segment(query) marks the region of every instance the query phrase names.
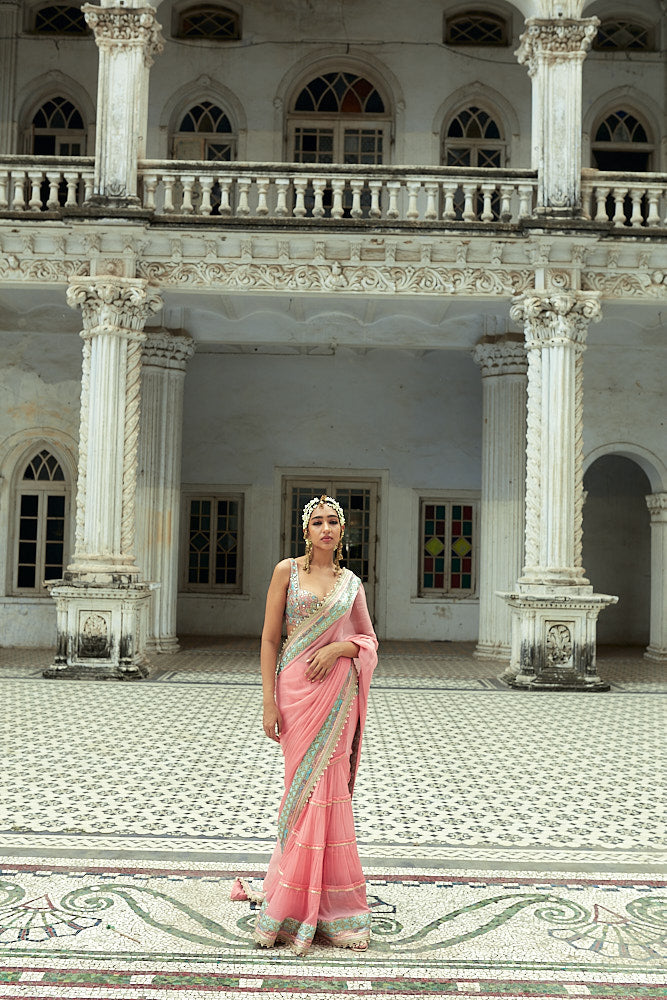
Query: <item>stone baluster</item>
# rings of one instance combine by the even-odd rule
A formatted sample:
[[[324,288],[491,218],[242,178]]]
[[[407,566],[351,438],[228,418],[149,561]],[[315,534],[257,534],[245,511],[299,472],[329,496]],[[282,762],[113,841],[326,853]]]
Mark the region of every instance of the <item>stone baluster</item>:
[[[651,596],[649,645],[644,654],[646,659],[654,661],[667,662],[667,491],[647,495],[646,500],[651,518]]]
[[[513,319],[524,323],[528,359],[525,545],[525,562],[517,592],[503,595],[513,610],[511,670],[516,671],[515,686],[546,689],[605,689],[595,667],[595,628],[598,612],[618,598],[593,593],[582,566],[583,457],[582,444],[583,410],[583,352],[589,323],[602,317],[596,293],[531,291],[515,300],[510,313]]]
[[[16,88],[16,71],[20,18],[22,4],[17,0],[0,0],[0,155],[17,153],[17,125],[15,104]]]
[[[180,481],[184,382],[187,363],[194,351],[193,340],[188,334],[159,329],[149,331],[142,353],[142,417],[139,444],[137,492],[137,559],[144,578],[158,584],[152,595],[147,631],[147,647],[149,651],[164,652],[177,650],[176,620],[178,585],[178,560],[180,508]]]
[[[479,558],[480,617],[476,657],[509,659],[511,640],[511,617],[509,607],[497,594],[512,589],[520,574],[523,563],[524,521],[527,358],[522,335],[507,334],[499,337],[487,337],[474,348],[473,357],[481,369],[483,398],[482,449],[482,486]]]
[[[51,589],[58,612],[58,649],[54,664],[45,673],[45,677],[82,676],[122,679],[145,676],[144,617],[150,590],[140,577],[135,555],[135,503],[140,401],[141,356],[146,318],[162,306],[159,295],[145,280],[105,275],[73,281],[67,292],[68,305],[81,308],[83,320],[83,353],[75,550],[62,581],[56,581]]]
[[[163,42],[153,7],[147,4],[142,6],[98,6],[86,3],[82,8],[87,22],[93,31],[99,51],[94,189],[92,200],[111,208],[139,207],[137,188],[137,160],[145,156],[147,122],[149,69],[152,64],[152,56],[162,51]]]
[[[532,83],[532,167],[538,171],[538,189],[536,210],[538,214],[568,216],[581,215],[582,68],[585,56],[597,31],[599,20],[593,17],[584,19],[561,18],[555,19],[529,18],[516,55],[521,64],[527,64]]]

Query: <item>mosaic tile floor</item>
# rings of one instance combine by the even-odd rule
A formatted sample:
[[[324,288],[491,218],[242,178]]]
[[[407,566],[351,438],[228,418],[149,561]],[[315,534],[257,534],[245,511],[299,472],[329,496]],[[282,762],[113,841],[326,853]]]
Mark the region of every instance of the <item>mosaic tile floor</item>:
[[[510,691],[497,679],[502,666],[474,660],[467,644],[384,644],[372,701],[355,801],[358,837],[373,913],[373,946],[361,955],[316,945],[304,960],[283,949],[255,950],[249,937],[250,906],[227,899],[234,872],[260,879],[271,849],[281,781],[279,750],[261,737],[255,646],[245,641],[199,644],[191,640],[181,653],[160,658],[150,681],[132,685],[44,681],[39,674],[51,654],[42,650],[0,650],[0,793],[0,998],[164,998],[337,996],[616,997],[643,999],[666,998],[667,906],[664,841],[663,692],[660,670],[630,651],[611,650],[601,659],[601,672],[613,685],[606,694],[541,694]]]

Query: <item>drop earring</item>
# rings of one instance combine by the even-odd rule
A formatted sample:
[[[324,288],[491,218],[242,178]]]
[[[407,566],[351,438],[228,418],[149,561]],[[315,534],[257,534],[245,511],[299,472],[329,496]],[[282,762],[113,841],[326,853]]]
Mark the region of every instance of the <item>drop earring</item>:
[[[310,565],[312,552],[313,548],[313,542],[309,539],[305,539],[305,564],[304,568],[306,573],[310,572]]]

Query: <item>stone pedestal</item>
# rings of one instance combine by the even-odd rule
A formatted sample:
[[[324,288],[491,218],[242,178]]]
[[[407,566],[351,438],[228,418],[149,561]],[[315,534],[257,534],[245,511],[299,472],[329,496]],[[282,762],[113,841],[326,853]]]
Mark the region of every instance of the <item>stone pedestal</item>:
[[[142,344],[146,338],[143,329],[147,316],[161,307],[161,299],[145,280],[110,276],[79,279],[68,288],[68,303],[83,310],[83,353],[75,553],[61,580],[49,585],[58,608],[58,651],[54,663],[44,674],[48,677],[142,677],[146,671],[144,618],[151,588],[141,581],[134,554],[135,536],[135,500]]]
[[[520,574],[523,563],[525,477],[526,389],[527,359],[522,335],[517,334],[487,337],[474,348],[473,357],[481,367],[483,396],[482,479],[479,582],[480,610],[478,641],[474,656],[486,659],[509,659],[511,642],[511,609],[496,593],[511,590]]]
[[[161,329],[148,331],[142,354],[142,415],[140,435],[137,486],[137,558],[143,577],[158,584],[151,597],[146,636],[147,650],[157,652],[177,651],[178,647],[176,628],[180,507],[180,482],[184,380],[187,362],[194,352],[194,344],[190,335]]]
[[[601,318],[597,293],[545,291],[527,293],[513,302],[511,317],[524,322],[528,362],[525,565],[516,589],[502,595],[512,609],[512,649],[508,681],[515,686],[537,689],[605,690],[595,668],[595,625],[599,612],[618,598],[594,593],[582,567],[583,468],[583,353],[588,324]]]
[[[651,517],[651,598],[650,621],[650,641],[644,655],[646,659],[658,662],[667,662],[667,491],[648,495],[646,501]]]
[[[118,580],[111,586],[92,584],[80,579],[51,588],[57,610],[57,649],[53,664],[43,673],[46,678],[68,678],[110,680],[136,680],[147,676],[149,665],[145,652],[146,622],[151,590],[146,584]]]
[[[99,6],[87,4],[82,7],[87,22],[93,31],[99,51],[94,189],[92,203],[111,208],[140,208],[137,187],[137,160],[145,156],[147,121],[149,71],[153,55],[163,50],[163,42],[153,6],[130,6],[123,3],[116,6]]]
[[[17,123],[15,102],[16,98],[16,68],[21,10],[21,3],[17,0],[0,0],[0,155],[18,153],[17,142]]]
[[[516,55],[520,63],[527,64],[532,83],[532,167],[538,171],[537,215],[572,216],[581,214],[582,69],[584,59],[600,23],[597,18],[573,19],[563,17],[556,19],[529,18]]]

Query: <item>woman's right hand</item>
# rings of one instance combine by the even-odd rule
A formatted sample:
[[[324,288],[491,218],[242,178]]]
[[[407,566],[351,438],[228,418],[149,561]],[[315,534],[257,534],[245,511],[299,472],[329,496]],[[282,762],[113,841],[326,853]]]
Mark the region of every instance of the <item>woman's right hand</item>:
[[[263,727],[265,735],[276,742],[280,742],[280,738],[282,726],[282,722],[279,710],[275,702],[270,705],[264,705],[263,712]]]

